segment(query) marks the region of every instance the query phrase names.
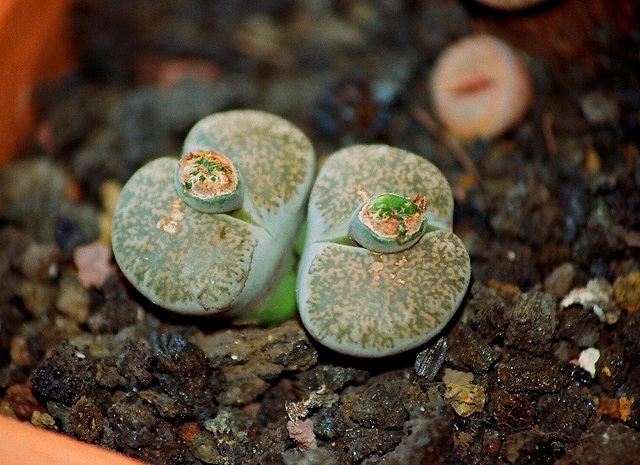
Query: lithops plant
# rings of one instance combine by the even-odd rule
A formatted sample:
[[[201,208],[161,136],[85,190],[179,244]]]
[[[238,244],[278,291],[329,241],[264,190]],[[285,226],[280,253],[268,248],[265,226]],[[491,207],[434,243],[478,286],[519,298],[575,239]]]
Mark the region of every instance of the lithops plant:
[[[464,296],[470,280],[470,259],[462,242],[452,231],[453,199],[447,180],[433,164],[414,154],[384,145],[358,145],[339,150],[325,161],[312,189],[308,209],[306,242],[298,270],[297,294],[298,306],[303,323],[313,337],[335,351],[361,357],[382,357],[402,352],[421,345],[440,332],[454,314]],[[371,217],[362,221],[357,216],[367,207]],[[370,225],[368,232],[359,230]],[[377,221],[387,225],[372,225]]]
[[[523,59],[518,52],[502,40],[488,34],[473,34],[459,40],[448,47],[436,60],[430,78],[430,85],[434,108],[439,118],[452,134],[464,140],[471,140],[475,138],[493,138],[501,135],[521,121],[530,108],[533,96],[533,83],[528,69]]]
[[[239,110],[214,114],[198,122],[186,136],[181,159],[165,157],[154,160],[137,171],[124,186],[115,211],[112,232],[114,256],[123,273],[142,294],[158,305],[177,312],[196,315],[217,314],[232,317],[245,316],[264,300],[279,273],[289,266],[292,247],[305,212],[305,204],[313,177],[315,162],[314,150],[308,138],[293,124],[277,116],[252,110]]]

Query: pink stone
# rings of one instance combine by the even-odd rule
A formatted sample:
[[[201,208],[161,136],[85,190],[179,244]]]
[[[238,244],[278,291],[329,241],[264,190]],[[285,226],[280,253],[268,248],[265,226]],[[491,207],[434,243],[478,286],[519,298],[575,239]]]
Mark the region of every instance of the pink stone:
[[[79,280],[84,287],[88,288],[92,286],[101,287],[104,283],[110,274],[115,272],[115,268],[111,262],[112,255],[111,248],[100,242],[94,242],[92,243],[76,247],[73,258],[77,271]]]

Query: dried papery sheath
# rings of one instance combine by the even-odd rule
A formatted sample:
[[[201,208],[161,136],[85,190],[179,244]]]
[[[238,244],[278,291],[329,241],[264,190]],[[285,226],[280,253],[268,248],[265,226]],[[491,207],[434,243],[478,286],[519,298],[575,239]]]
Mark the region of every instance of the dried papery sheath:
[[[227,156],[212,150],[197,150],[189,152],[179,160],[175,174],[175,187],[180,198],[189,206],[205,213],[226,213],[242,207],[244,193],[242,180],[234,164]]]
[[[420,194],[410,198],[391,193],[385,193],[373,197],[358,207],[352,216],[349,227],[349,234],[352,239],[362,246],[374,252],[385,253],[394,253],[407,249],[415,244],[425,234],[427,227],[425,212],[427,201],[424,195]]]

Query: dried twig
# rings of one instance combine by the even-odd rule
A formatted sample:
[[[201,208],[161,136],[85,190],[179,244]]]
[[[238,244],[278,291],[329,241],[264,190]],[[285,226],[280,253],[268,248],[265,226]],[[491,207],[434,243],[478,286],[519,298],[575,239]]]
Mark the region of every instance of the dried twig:
[[[543,136],[547,150],[550,156],[554,157],[557,153],[557,145],[553,130],[554,116],[552,112],[547,110],[543,112],[541,119],[542,128]]]
[[[414,107],[412,113],[414,118],[453,153],[467,173],[468,173],[480,187],[483,183],[481,176],[470,157],[459,141],[452,136],[448,131],[438,125],[429,113],[424,109],[420,107]]]

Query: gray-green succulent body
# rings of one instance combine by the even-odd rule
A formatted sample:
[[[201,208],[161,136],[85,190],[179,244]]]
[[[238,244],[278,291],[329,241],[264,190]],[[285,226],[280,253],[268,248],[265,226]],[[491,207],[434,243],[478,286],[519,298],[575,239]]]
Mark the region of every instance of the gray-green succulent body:
[[[339,352],[362,357],[379,357],[395,354],[421,345],[437,334],[453,316],[465,294],[470,278],[470,263],[468,254],[461,240],[452,232],[453,198],[447,181],[437,168],[425,159],[405,151],[382,145],[359,145],[338,151],[325,162],[311,191],[307,220],[307,237],[298,272],[297,299],[302,321],[312,336],[328,347]],[[362,195],[372,197],[391,192],[406,198],[421,192],[426,198],[426,208],[424,212],[426,233],[411,248],[393,253],[378,253],[359,246],[348,239],[353,212],[362,205]],[[391,199],[386,206],[396,208],[401,199]]]
[[[177,192],[188,187],[176,181],[177,159],[167,157],[154,160],[137,171],[124,187],[115,212],[112,233],[114,256],[124,274],[140,292],[156,304],[173,311],[190,314],[222,314],[226,316],[236,316],[248,311],[261,299],[286,263],[298,228],[304,216],[304,206],[313,177],[315,158],[311,143],[300,130],[282,118],[258,111],[243,110],[215,114],[203,119],[194,126],[185,139],[183,154],[200,151],[214,151],[227,156],[242,175],[239,179],[244,191],[242,206],[227,214],[201,211],[186,204]],[[214,177],[220,170],[215,167],[201,167]]]

